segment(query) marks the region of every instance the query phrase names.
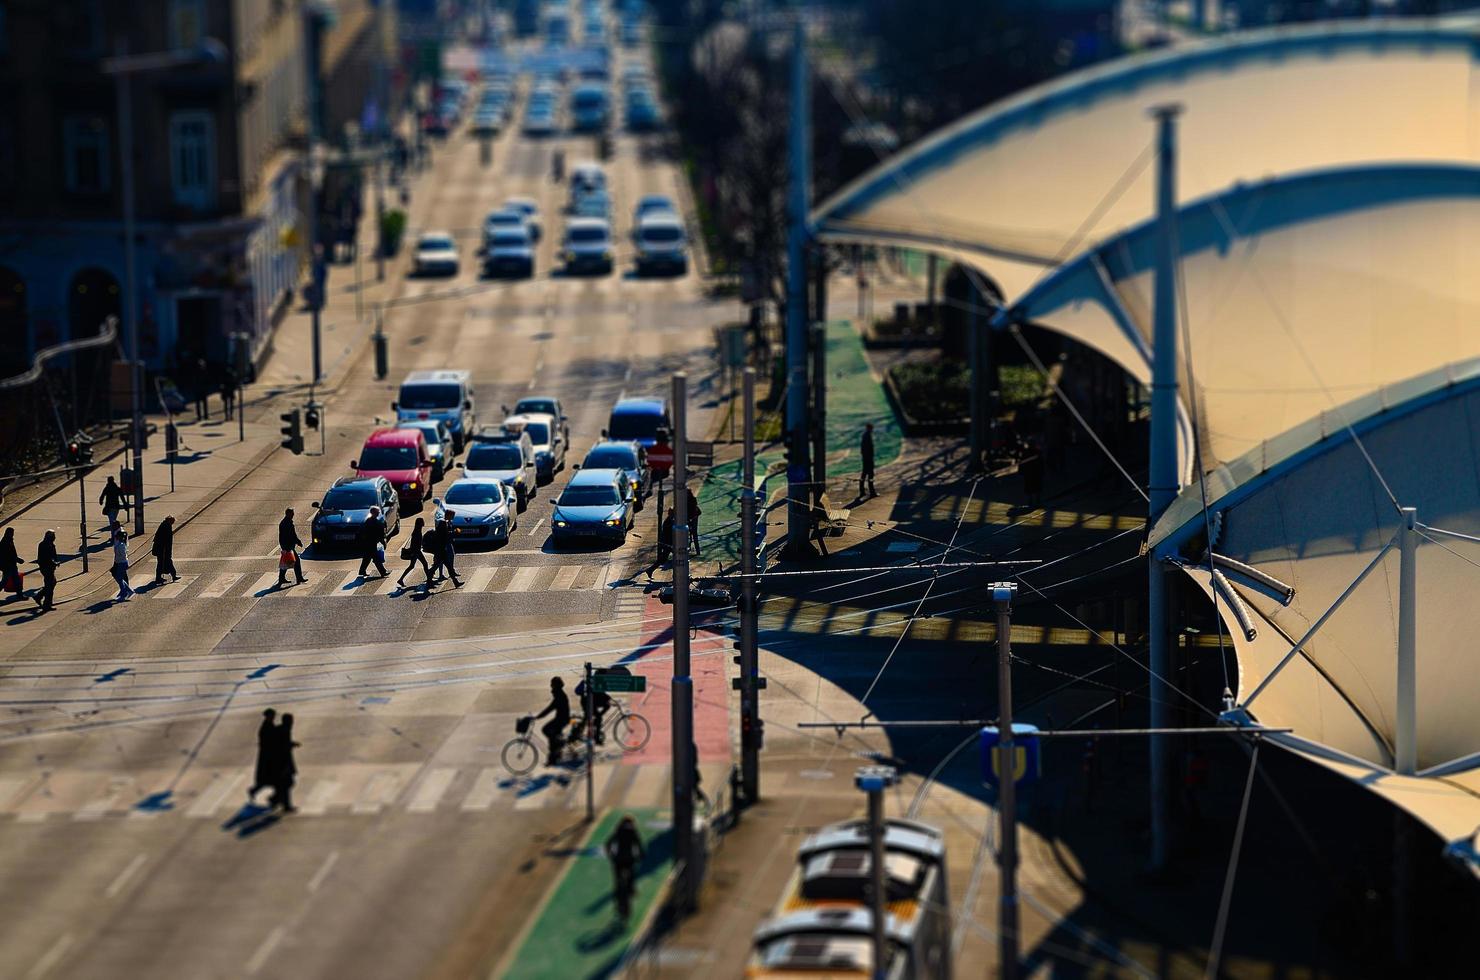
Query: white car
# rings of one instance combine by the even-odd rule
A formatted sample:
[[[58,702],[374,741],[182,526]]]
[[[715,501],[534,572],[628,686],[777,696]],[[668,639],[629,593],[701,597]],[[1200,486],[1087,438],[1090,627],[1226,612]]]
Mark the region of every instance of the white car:
[[[455,241],[450,233],[443,231],[424,232],[418,239],[414,259],[414,270],[417,275],[457,275],[459,268],[459,258]]]
[[[504,431],[511,434],[525,434],[529,436],[534,451],[536,480],[540,483],[550,482],[565,463],[566,448],[561,429],[561,424],[554,416],[543,413],[526,413],[507,417],[502,424]]]
[[[542,227],[539,212],[539,206],[534,198],[525,196],[509,197],[504,203],[502,211],[516,210],[524,214],[533,241],[539,242],[542,232]]]
[[[528,230],[528,221],[523,211],[506,206],[489,213],[484,219],[483,228],[483,236],[485,249],[489,247],[496,233],[502,230],[513,229]]]
[[[536,463],[532,446],[527,437],[506,441],[487,441],[477,437],[470,443],[466,457],[458,466],[463,472],[463,478],[476,481],[495,481],[503,483],[514,492],[517,508],[522,512],[537,491]]]
[[[436,501],[436,517],[440,521],[447,512],[454,514],[450,522],[455,540],[501,544],[507,542],[510,534],[517,526],[517,508],[513,489],[497,479],[462,478],[451,484],[443,497]]]

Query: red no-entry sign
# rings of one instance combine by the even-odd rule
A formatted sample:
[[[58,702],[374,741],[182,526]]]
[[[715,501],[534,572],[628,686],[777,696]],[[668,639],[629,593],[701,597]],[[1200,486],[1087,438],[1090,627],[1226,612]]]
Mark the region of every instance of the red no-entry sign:
[[[665,471],[671,469],[674,459],[674,453],[672,447],[664,444],[656,444],[647,451],[647,460],[651,469]]]

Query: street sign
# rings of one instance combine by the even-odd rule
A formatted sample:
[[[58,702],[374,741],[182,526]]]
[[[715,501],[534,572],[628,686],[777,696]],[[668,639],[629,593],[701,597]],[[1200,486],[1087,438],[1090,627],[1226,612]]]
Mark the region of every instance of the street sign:
[[[686,465],[693,467],[709,467],[713,465],[713,443],[708,441],[689,441],[686,445]],[[651,461],[651,452],[648,457]]]
[[[1036,726],[1024,723],[1013,723],[1014,743],[1013,762],[1014,784],[1019,787],[1031,786],[1041,775],[1040,743],[1036,734],[1038,730]],[[1000,730],[994,726],[981,728],[979,742],[982,779],[989,786],[996,787],[1000,783],[1002,753],[998,750]]]
[[[610,693],[640,693],[646,691],[647,678],[642,675],[612,674],[598,673],[593,676],[593,686],[595,690]]]
[[[646,455],[650,468],[665,472],[671,468],[674,460],[674,453],[672,447],[666,444],[660,443],[649,448]]]

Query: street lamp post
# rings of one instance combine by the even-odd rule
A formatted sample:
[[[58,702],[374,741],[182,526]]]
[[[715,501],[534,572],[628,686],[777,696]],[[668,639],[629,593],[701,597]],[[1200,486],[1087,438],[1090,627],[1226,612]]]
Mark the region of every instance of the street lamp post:
[[[197,48],[135,55],[130,55],[126,38],[120,37],[115,43],[115,55],[102,61],[101,73],[115,80],[122,189],[125,282],[124,286],[129,358],[131,363],[131,438],[134,479],[134,533],[137,538],[144,533],[144,500],[142,447],[144,427],[142,401],[143,372],[139,352],[139,325],[136,269],[135,192],[133,174],[133,148],[131,79],[134,74],[196,65],[217,64],[226,61],[226,50],[220,41],[207,37]]]

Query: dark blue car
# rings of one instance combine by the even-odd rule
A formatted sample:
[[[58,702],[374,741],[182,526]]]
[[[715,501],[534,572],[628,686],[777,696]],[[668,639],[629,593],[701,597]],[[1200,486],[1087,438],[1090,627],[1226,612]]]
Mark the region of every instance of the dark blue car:
[[[604,437],[613,441],[633,441],[646,449],[656,445],[658,430],[671,430],[671,423],[666,400],[653,398],[629,398],[618,401],[612,410]]]

